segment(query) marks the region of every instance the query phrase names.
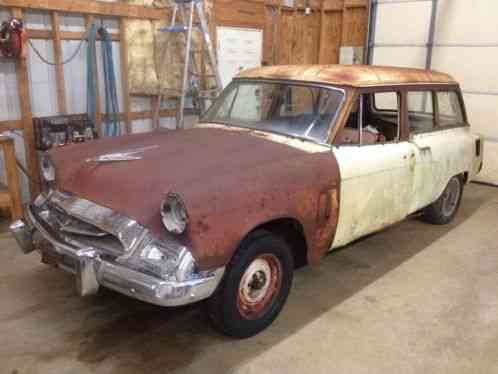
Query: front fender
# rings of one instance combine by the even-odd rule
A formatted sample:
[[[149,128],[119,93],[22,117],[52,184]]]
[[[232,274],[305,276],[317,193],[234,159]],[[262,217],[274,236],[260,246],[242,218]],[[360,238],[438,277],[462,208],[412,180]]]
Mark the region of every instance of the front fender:
[[[185,201],[189,214],[190,220],[186,235],[186,239],[195,252],[193,254],[200,268],[207,269],[226,265],[241,242],[251,231],[265,223],[282,218],[292,218],[302,225],[308,250],[308,262],[315,265],[331,246],[337,225],[339,210],[339,170],[331,152],[315,158],[313,166],[300,173],[283,173],[282,170],[271,178],[242,178],[235,183],[219,182],[224,186],[223,190],[212,188],[207,184],[201,198],[199,194],[187,196]]]

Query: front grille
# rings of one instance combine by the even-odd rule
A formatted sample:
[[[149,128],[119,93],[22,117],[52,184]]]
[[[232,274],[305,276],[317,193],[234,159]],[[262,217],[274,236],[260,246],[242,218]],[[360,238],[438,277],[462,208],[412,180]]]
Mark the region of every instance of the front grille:
[[[50,215],[55,224],[57,224],[60,231],[67,233],[85,236],[90,237],[104,237],[110,235],[110,234],[104,231],[93,225],[87,223],[81,220],[75,218],[69,215],[61,209],[57,207],[53,207],[50,211]]]
[[[70,215],[56,205],[50,204],[42,217],[50,226],[54,230],[58,233],[61,238],[68,243],[82,248],[91,247],[102,250],[107,254],[114,256],[118,256],[124,253],[124,249],[122,243],[116,236],[95,226]]]

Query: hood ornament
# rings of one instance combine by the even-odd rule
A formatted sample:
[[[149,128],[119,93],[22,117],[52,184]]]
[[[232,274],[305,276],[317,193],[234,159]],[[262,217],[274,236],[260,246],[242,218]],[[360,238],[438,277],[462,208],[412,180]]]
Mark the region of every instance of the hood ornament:
[[[153,145],[155,146],[151,146],[133,149],[128,150],[121,152],[112,153],[100,155],[86,159],[85,161],[89,163],[90,162],[103,163],[108,162],[131,161],[135,160],[139,160],[143,158],[143,154],[146,150],[153,149],[158,147],[158,145]]]

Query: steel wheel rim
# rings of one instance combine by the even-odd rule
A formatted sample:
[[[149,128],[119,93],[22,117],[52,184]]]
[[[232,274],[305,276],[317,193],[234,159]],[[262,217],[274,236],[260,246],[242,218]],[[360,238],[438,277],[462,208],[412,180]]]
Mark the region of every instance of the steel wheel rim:
[[[240,313],[244,318],[251,320],[256,319],[265,314],[272,304],[281,287],[282,281],[282,266],[280,261],[274,254],[264,254],[259,256],[251,262],[245,271],[239,284],[237,299],[237,306]]]
[[[452,178],[448,184],[448,185],[443,193],[442,200],[442,207],[441,205],[442,214],[446,217],[451,216],[455,210],[457,206],[459,200],[460,194],[459,182],[456,178]]]

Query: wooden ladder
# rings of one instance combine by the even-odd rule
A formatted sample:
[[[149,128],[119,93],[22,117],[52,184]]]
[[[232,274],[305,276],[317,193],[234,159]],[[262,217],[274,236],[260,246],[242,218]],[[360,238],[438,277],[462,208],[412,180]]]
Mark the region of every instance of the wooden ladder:
[[[185,107],[187,95],[191,94],[194,100],[198,104],[201,114],[207,107],[206,102],[210,102],[218,97],[222,89],[222,83],[218,67],[215,49],[209,31],[208,20],[204,8],[204,0],[173,0],[174,6],[170,26],[162,29],[163,32],[176,33],[183,33],[185,40],[185,58],[182,76],[182,85],[179,95],[179,103],[177,113],[177,128],[184,128],[184,123]],[[198,28],[201,33],[202,37],[201,45],[195,42],[193,35],[193,28]],[[202,57],[204,67],[197,66],[196,57],[199,53]],[[210,79],[214,80],[214,84],[209,87],[201,87]],[[159,95],[156,110],[158,112],[163,95]],[[194,18],[198,19],[198,25],[194,25]]]

